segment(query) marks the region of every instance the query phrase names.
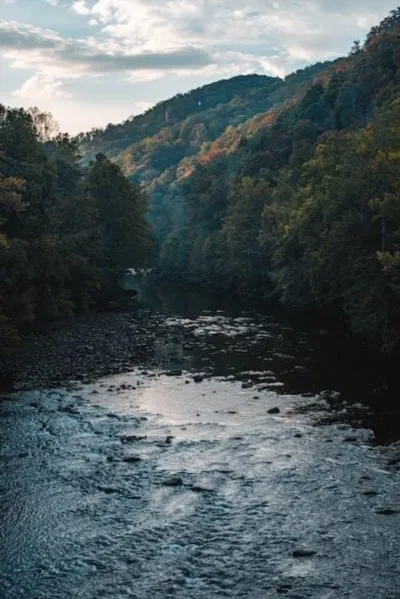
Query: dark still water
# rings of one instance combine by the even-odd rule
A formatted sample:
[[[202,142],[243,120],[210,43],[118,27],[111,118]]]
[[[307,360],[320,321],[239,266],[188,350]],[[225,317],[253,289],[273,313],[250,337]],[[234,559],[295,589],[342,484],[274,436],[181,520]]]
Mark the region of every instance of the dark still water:
[[[297,324],[230,301],[158,288],[147,295],[153,308],[165,311],[165,325],[150,351],[151,357],[147,370],[134,370],[84,385],[75,381],[59,389],[20,392],[0,403],[0,599],[123,599],[201,599],[226,598],[274,599],[281,596],[300,599],[400,599],[400,451],[393,414],[389,425],[388,406],[373,414],[374,388],[380,385],[381,369],[359,348],[352,348],[336,335]]]

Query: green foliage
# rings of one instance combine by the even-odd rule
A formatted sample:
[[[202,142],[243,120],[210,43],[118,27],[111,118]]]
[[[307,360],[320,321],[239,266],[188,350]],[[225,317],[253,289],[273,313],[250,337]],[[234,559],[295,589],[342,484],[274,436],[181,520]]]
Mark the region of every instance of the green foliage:
[[[89,158],[101,150],[122,167],[127,175],[145,186],[150,196],[150,218],[154,224],[160,255],[159,267],[162,275],[230,291],[274,295],[289,305],[323,310],[342,315],[352,330],[380,341],[384,349],[391,349],[399,342],[400,320],[400,162],[400,9],[395,10],[367,35],[366,43],[355,42],[348,56],[327,64],[318,64],[279,80],[252,76],[223,81],[162,103],[139,118],[81,138],[80,146]]]
[[[179,277],[227,289],[275,295],[287,304],[303,308],[317,307],[328,312],[341,313],[353,331],[380,340],[383,348],[392,349],[399,341],[400,315],[400,105],[398,100],[400,76],[400,35],[393,14],[383,27],[384,37],[372,36],[364,47],[356,43],[349,57],[321,72],[295,101],[274,113],[270,111],[241,126],[240,135],[250,130],[245,143],[233,144],[231,131],[229,144],[216,140],[211,148],[223,150],[222,154],[201,165],[194,165],[185,182],[173,182],[175,193],[181,193],[181,213],[185,215],[185,227],[171,231],[162,250],[161,270],[167,276],[176,276],[170,264],[179,264]]]
[[[7,350],[18,340],[18,333],[23,332],[34,323],[61,318],[96,305],[117,289],[117,278],[127,266],[144,266],[152,254],[151,232],[146,220],[147,202],[143,193],[126,179],[118,167],[102,156],[86,171],[81,168],[76,144],[65,135],[59,135],[50,115],[42,114],[36,109],[27,112],[0,106],[0,352]]]

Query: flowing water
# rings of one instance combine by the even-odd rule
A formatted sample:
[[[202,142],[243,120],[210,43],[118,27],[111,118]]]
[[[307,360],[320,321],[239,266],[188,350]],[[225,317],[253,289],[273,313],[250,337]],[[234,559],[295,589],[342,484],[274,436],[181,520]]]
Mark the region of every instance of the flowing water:
[[[220,597],[266,599],[280,597],[326,599],[400,599],[400,473],[388,464],[399,444],[379,445],[368,407],[352,394],[355,387],[335,362],[336,375],[321,365],[332,358],[332,346],[322,335],[294,329],[273,317],[213,306],[176,303],[166,316],[167,332],[155,344],[152,363],[147,371],[133,371],[87,384],[72,383],[64,388],[19,393],[0,405],[0,599],[123,599],[211,599]],[[344,370],[356,369],[357,357]],[[366,380],[358,380],[361,395]],[[327,382],[331,392],[320,393]]]

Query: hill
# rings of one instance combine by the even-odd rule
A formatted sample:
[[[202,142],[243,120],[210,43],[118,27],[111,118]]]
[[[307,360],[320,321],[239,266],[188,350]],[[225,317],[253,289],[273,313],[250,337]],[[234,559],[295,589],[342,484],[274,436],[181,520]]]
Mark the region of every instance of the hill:
[[[201,151],[205,152],[211,142],[215,141],[224,132],[227,127],[240,125],[256,114],[263,114],[273,106],[289,98],[301,85],[306,86],[325,65],[320,64],[305,70],[289,79],[286,85],[281,79],[258,75],[240,76],[210,84],[185,94],[181,94],[158,104],[141,115],[131,118],[119,125],[108,125],[104,130],[96,129],[79,135],[77,139],[85,164],[96,157],[96,153],[103,153],[109,158],[117,161],[123,168],[126,174],[147,184],[160,178],[168,169],[177,165],[181,160],[195,155]]]
[[[162,103],[139,118],[80,139],[87,160],[100,150],[116,161],[128,176],[143,183],[150,195],[151,215],[160,247],[160,272],[165,276],[233,291],[276,296],[292,306],[316,307],[342,315],[353,330],[380,340],[385,348],[398,344],[400,326],[400,212],[398,205],[400,162],[400,8],[370,31],[364,44],[355,43],[348,56],[331,63],[318,64],[281,80],[257,76],[241,77],[211,85]]]

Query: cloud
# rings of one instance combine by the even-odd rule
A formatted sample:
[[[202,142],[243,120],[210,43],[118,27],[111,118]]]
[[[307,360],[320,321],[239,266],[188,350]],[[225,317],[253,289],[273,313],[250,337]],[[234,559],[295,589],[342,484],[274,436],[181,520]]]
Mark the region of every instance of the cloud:
[[[77,0],[72,6],[72,10],[81,15],[89,15],[91,14],[91,10],[87,7],[84,0]]]
[[[14,66],[31,66],[63,69],[65,77],[69,72],[73,77],[82,72],[95,74],[149,70],[162,70],[197,69],[205,66],[211,62],[211,58],[208,53],[201,49],[189,46],[160,52],[152,52],[148,51],[132,53],[117,45],[109,44],[109,52],[100,49],[100,44],[93,39],[83,40],[64,39],[55,32],[13,22],[1,21],[0,26],[0,46],[14,61]]]
[[[21,25],[16,22],[12,22],[0,21],[0,49],[7,51],[8,50],[24,51],[25,50],[54,50],[63,43],[62,38],[54,32],[49,30],[40,29],[36,27],[28,25]]]
[[[392,8],[391,0],[382,0],[378,9],[376,0],[354,0],[350,3],[345,0],[291,0],[245,0],[191,0],[76,0],[71,8],[76,12],[95,20],[103,26],[102,33],[109,39],[117,40],[121,43],[133,43],[152,52],[158,52],[167,46],[186,45],[205,48],[209,53],[222,55],[224,51],[242,53],[245,63],[250,52],[258,56],[267,67],[272,55],[278,54],[285,65],[287,72],[303,63],[321,59],[333,58],[348,51],[354,38],[363,37],[371,25],[379,21]]]
[[[39,100],[55,98],[70,98],[71,96],[65,82],[54,77],[38,73],[23,83],[21,87],[13,92],[14,97]]]

